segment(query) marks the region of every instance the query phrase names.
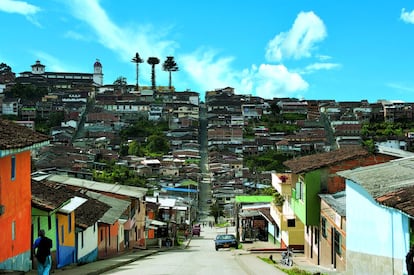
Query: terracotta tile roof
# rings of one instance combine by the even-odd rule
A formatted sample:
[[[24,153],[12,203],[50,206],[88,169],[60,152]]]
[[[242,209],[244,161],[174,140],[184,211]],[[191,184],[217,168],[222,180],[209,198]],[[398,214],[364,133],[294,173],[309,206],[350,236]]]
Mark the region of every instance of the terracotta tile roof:
[[[78,208],[75,211],[75,222],[78,227],[85,229],[95,224],[111,207],[108,205],[95,199],[89,198],[88,197],[88,201],[83,204]]]
[[[65,202],[74,197],[72,194],[67,192],[66,189],[55,188],[51,185],[46,182],[41,182],[32,180],[31,184],[32,198],[32,205],[37,208],[47,211],[51,211],[62,206]]]
[[[31,130],[25,126],[21,126],[17,124],[12,121],[3,119],[0,118],[0,150],[22,148],[46,141],[51,139],[50,137]]]
[[[51,211],[62,206],[66,202],[70,199],[76,196],[88,199],[85,203],[78,207],[75,211],[75,222],[78,227],[85,229],[91,226],[99,220],[111,207],[108,205],[95,199],[91,198],[80,192],[61,184],[47,180],[39,181],[32,180],[32,204],[33,206],[46,211]]]
[[[391,192],[387,193],[381,196],[376,198],[377,202],[378,202],[383,205],[393,208],[397,209],[407,214],[412,217],[414,217],[414,186],[410,186]]]
[[[286,161],[283,164],[287,167],[295,174],[302,173],[318,169],[326,166],[333,165],[342,161],[349,160],[369,155],[369,152],[363,149],[359,146],[348,146],[348,147],[329,152],[322,153],[305,156],[299,158]]]

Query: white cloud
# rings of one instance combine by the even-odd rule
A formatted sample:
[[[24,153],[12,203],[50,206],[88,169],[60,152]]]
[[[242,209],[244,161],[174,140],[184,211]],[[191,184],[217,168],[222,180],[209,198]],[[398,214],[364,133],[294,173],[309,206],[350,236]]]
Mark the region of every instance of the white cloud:
[[[120,55],[123,60],[130,61],[137,51],[145,60],[150,56],[164,56],[171,55],[171,49],[175,49],[177,46],[175,42],[163,38],[166,32],[165,30],[154,30],[152,26],[137,26],[121,27],[112,22],[105,10],[99,4],[99,0],[76,0],[67,2],[74,16],[79,20],[83,21],[91,27],[97,37],[98,43]],[[87,12],[88,16],[84,16]]]
[[[0,11],[3,11],[9,13],[16,13],[24,15],[31,15],[35,14],[41,10],[39,7],[35,6],[23,1],[3,0],[1,1],[0,2]]]
[[[283,97],[296,97],[299,91],[306,91],[309,85],[298,73],[289,72],[289,71],[285,66],[281,65],[274,65],[262,64],[254,74],[255,94],[264,98]]]
[[[20,14],[25,16],[27,20],[36,25],[40,27],[40,23],[34,18],[34,15],[40,11],[42,10],[37,6],[28,3],[24,1],[2,0],[0,2],[0,11],[1,11],[9,13],[15,13]]]
[[[78,70],[75,68],[69,68],[59,60],[62,60],[42,51],[37,51],[33,53],[36,56],[37,60],[41,60],[42,64],[47,64],[47,66],[45,69],[46,71],[57,72],[73,72]]]
[[[389,87],[394,89],[397,90],[405,92],[409,92],[410,93],[414,92],[414,86],[410,85],[412,86],[408,85],[399,83],[387,83],[386,85]]]
[[[77,32],[70,30],[71,31],[67,31],[64,35],[65,38],[70,38],[76,40],[90,41],[86,38],[86,37],[78,32]]]
[[[160,64],[164,61],[164,57],[170,55],[174,55],[174,51],[179,45],[175,42],[165,38],[168,33],[169,29],[155,29],[150,25],[120,26],[113,22],[104,9],[99,4],[99,0],[74,0],[66,2],[73,16],[79,20],[87,24],[93,31],[92,37],[87,37],[86,33],[78,36],[78,32],[70,31],[66,34],[75,39],[80,38],[87,40],[95,40],[104,47],[109,49],[115,54],[124,62],[130,62],[137,51],[146,63],[148,57],[154,56],[160,58]],[[140,83],[150,78],[145,76],[150,76],[151,66],[140,66]],[[157,75],[156,73],[157,83],[167,82],[167,74],[159,74],[158,71],[161,65],[156,66]],[[143,83],[140,85],[147,85],[149,84]]]
[[[316,58],[320,60],[321,61],[326,61],[332,59],[332,58],[331,56],[318,54],[317,56],[316,54]]]
[[[300,92],[306,91],[309,85],[301,76],[299,73],[289,71],[284,65],[276,65],[262,64],[259,66],[253,65],[249,70],[245,70],[242,72],[239,87],[244,93],[256,95],[264,98],[285,97],[298,97]]]
[[[341,65],[336,63],[322,63],[319,62],[306,66],[302,72],[302,74],[307,74],[312,73],[316,71],[322,70],[326,70],[337,69],[341,67]]]
[[[216,52],[210,49],[200,49],[190,54],[185,54],[180,57],[179,62],[183,71],[185,71],[191,78],[203,91],[198,92],[203,92],[209,90],[213,90],[217,88],[223,88],[229,86],[236,87],[239,82],[237,75],[231,67],[231,62],[233,61],[233,57],[216,58],[217,54]]]
[[[403,8],[401,12],[400,18],[406,23],[414,24],[414,10],[410,12],[408,12]]]
[[[298,59],[311,56],[311,52],[315,47],[316,43],[322,41],[327,35],[326,28],[322,20],[312,12],[300,12],[298,15],[291,29],[287,32],[283,32],[274,37],[268,44],[266,48],[266,59],[270,62],[275,61],[277,62],[288,58]]]
[[[241,71],[234,70],[231,65],[234,58],[228,57],[218,58],[217,53],[211,50],[200,49],[194,53],[183,56],[180,60],[182,67],[185,71],[197,85],[203,89],[201,92],[229,86],[235,88],[237,94],[251,94],[267,98],[291,96],[297,96],[299,91],[306,91],[309,85],[298,73],[290,72],[284,65],[273,65],[263,64],[258,67],[253,64],[250,69],[245,69]]]

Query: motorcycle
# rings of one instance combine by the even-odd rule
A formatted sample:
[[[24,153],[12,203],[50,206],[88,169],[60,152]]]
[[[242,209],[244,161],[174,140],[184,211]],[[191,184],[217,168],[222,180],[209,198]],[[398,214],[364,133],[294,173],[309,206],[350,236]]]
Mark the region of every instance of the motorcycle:
[[[281,264],[288,266],[292,266],[293,264],[293,259],[292,261],[293,253],[293,249],[291,249],[288,247],[286,251],[282,252],[281,257],[282,255],[281,261],[280,259]]]

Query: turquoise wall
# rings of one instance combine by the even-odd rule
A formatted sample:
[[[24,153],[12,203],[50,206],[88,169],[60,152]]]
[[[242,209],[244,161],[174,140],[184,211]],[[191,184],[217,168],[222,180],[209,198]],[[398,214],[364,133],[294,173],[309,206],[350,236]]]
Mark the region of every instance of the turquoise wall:
[[[31,270],[31,261],[28,261],[30,258],[31,251],[29,249],[28,251],[10,258],[5,261],[1,262],[0,263],[0,270],[21,271],[27,272],[27,271]]]
[[[346,184],[346,205],[347,227],[347,236],[346,241],[347,251],[354,251],[360,253],[394,258],[403,260],[409,249],[410,236],[409,235],[409,217],[396,209],[384,207],[376,202],[363,187],[347,179]]]

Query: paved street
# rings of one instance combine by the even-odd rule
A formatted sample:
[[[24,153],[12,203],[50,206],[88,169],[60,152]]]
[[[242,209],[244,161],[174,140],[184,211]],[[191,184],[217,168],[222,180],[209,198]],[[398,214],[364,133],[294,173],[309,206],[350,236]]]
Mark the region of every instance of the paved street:
[[[198,246],[196,241],[197,237],[193,239],[189,239],[187,243],[179,247],[167,248],[164,247],[160,249],[155,247],[144,250],[133,250],[116,257],[87,264],[80,266],[75,265],[66,267],[62,269],[56,270],[52,273],[59,275],[77,275],[90,274],[94,275],[106,273],[111,275],[116,268],[128,265],[159,253],[174,253],[175,250],[190,250],[191,246]],[[277,264],[281,257],[280,252],[266,252],[260,249],[266,249],[271,248],[272,244],[268,242],[257,241],[250,243],[242,243],[242,249],[227,251],[233,254],[237,262],[246,274],[253,275],[276,274],[286,274],[275,266],[265,262],[260,258],[268,258],[271,254]],[[340,274],[340,273],[313,265],[305,258],[303,254],[295,253],[293,259],[294,264],[293,268],[298,268],[313,273],[320,272],[327,275]],[[213,240],[216,234],[222,233],[226,233],[226,228],[219,228],[204,226],[202,228],[200,240],[211,242],[211,248],[213,251]],[[227,227],[227,233],[234,233],[234,227]],[[35,269],[25,274],[34,275],[38,273]],[[196,271],[191,274],[198,274]]]

